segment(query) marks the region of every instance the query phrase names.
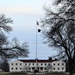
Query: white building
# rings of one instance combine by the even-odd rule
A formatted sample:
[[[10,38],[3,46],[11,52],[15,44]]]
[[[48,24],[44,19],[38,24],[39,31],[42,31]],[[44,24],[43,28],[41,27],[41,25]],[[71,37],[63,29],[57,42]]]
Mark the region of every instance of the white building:
[[[65,72],[66,70],[66,66],[65,62],[61,61],[53,60],[37,60],[37,62],[36,64],[36,60],[16,60],[14,61],[9,63],[9,66],[10,70],[8,71],[13,72],[28,72],[26,71],[34,72],[34,71],[37,65],[37,69],[40,71],[38,72]]]

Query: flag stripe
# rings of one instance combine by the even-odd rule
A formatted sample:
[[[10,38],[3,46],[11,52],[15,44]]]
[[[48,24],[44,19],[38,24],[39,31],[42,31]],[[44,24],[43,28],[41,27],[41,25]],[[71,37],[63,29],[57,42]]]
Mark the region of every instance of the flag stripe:
[[[41,29],[38,29],[38,32],[41,32]]]
[[[36,22],[37,25],[39,25],[39,22]]]

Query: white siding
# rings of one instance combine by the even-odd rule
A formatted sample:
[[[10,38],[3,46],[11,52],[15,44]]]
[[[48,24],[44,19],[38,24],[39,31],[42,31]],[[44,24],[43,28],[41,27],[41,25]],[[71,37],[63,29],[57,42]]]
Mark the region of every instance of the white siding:
[[[56,61],[52,62],[39,62],[37,63],[37,67],[38,67],[40,72],[46,72],[44,71],[53,72],[65,72],[66,70],[65,66],[66,68],[65,62],[61,61]],[[18,60],[17,60],[15,61],[14,61],[10,63],[9,64],[10,68],[10,72],[16,72],[29,71],[33,72],[36,66],[36,63],[34,62],[27,62],[25,63]]]
[[[24,63],[20,61],[16,60],[17,61],[14,61],[10,63],[9,62],[10,70],[9,68],[10,72],[19,72],[23,71],[23,67]]]
[[[65,66],[66,66],[64,62],[62,61],[56,61],[52,62],[52,71],[55,72],[65,72],[66,70]]]

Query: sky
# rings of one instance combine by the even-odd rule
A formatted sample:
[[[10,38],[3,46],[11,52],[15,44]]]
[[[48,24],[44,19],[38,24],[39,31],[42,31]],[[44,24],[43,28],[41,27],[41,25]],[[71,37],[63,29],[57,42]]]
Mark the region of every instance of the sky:
[[[11,26],[13,29],[13,30],[9,35],[9,36],[12,40],[15,36],[16,37],[20,40],[18,41],[24,42],[28,42],[29,48],[29,53],[30,51],[29,56],[29,57],[26,58],[31,59],[35,59],[36,57],[36,21],[38,21],[38,22],[42,19],[43,19],[45,15],[45,11],[43,10],[43,6],[48,6],[48,5],[50,6],[53,1],[54,0],[0,0],[0,14],[5,14],[6,17],[10,17],[13,21],[13,24],[12,22]],[[40,59],[48,59],[49,56],[52,56],[56,54],[56,52],[53,48],[49,47],[45,44],[43,44],[44,40],[44,38],[43,38],[41,33],[37,33],[37,58]]]

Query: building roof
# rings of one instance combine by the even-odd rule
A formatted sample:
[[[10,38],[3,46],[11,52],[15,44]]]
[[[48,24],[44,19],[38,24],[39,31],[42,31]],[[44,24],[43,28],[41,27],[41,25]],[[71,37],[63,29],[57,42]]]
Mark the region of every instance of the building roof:
[[[37,62],[52,62],[57,60],[38,60],[37,58]],[[36,58],[35,60],[21,60],[19,61],[26,62],[36,62]]]

